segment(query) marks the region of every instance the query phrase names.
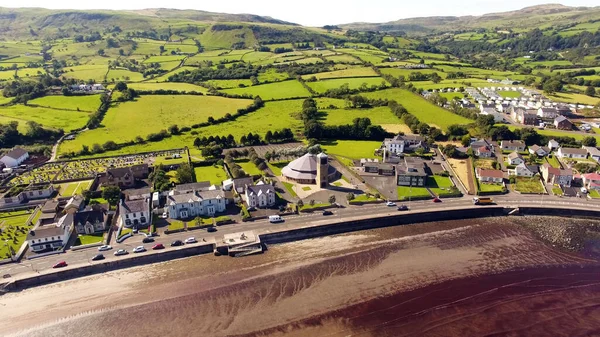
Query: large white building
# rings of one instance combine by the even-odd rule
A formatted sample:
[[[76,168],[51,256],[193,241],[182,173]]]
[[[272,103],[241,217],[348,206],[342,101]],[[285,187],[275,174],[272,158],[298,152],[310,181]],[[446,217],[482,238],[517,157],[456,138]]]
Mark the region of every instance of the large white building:
[[[59,219],[56,223],[41,226],[29,231],[26,239],[30,249],[34,252],[49,251],[59,249],[67,244],[73,231],[74,218],[73,214],[66,214]]]
[[[276,202],[276,195],[273,185],[265,184],[261,181],[254,185],[247,185],[245,191],[245,198],[247,203],[249,207],[255,207],[261,208],[274,206]]]
[[[407,152],[407,150],[412,150],[416,146],[421,145],[425,143],[425,138],[421,136],[417,135],[397,135],[393,138],[385,139],[382,145],[386,150],[387,152],[392,153],[400,154],[401,153]]]
[[[180,193],[176,191],[170,191],[167,198],[168,214],[171,219],[187,219],[199,216],[212,216],[218,213],[223,213],[226,209],[227,200],[223,191],[221,190],[210,190],[206,191],[191,191],[184,193]]]
[[[18,166],[22,164],[25,160],[29,158],[28,152],[22,148],[16,147],[10,151],[0,158],[0,162],[4,163],[7,168],[13,168]]]

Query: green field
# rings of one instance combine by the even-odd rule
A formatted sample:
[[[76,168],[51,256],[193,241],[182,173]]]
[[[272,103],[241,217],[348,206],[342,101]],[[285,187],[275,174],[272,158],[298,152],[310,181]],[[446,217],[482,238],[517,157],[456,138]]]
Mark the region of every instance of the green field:
[[[390,108],[386,107],[376,107],[369,109],[338,109],[324,110],[321,112],[325,113],[324,122],[327,125],[340,125],[351,124],[355,118],[360,118],[369,117],[373,125],[399,124],[403,124],[402,121],[391,112]]]
[[[235,79],[233,80],[214,80],[206,81],[205,83],[211,86],[220,90],[221,89],[228,89],[253,86],[251,80],[247,79]]]
[[[311,94],[303,87],[301,83],[295,80],[289,80],[291,81],[286,81],[268,84],[253,86],[245,88],[239,88],[223,90],[226,94],[236,94],[240,95],[244,94],[248,94],[254,97],[259,96],[264,100],[270,100],[288,98],[296,98],[307,97]]]
[[[336,54],[338,55],[325,56],[326,60],[331,61],[338,63],[344,63],[357,64],[362,63],[362,61],[355,57],[351,55],[343,54]]]
[[[135,82],[140,81],[144,79],[143,75],[141,73],[135,72],[125,69],[111,69],[108,73],[106,77],[107,81],[114,82],[118,81]]]
[[[543,129],[545,130],[536,129],[536,132],[542,135],[548,136],[551,137],[571,137],[575,139],[580,141],[584,138],[588,136],[590,136],[595,137],[599,142],[600,140],[600,135],[597,135],[593,133],[587,134],[583,134],[579,133],[562,131],[554,129]],[[510,130],[514,130],[519,127],[511,125],[507,126]]]
[[[21,105],[10,106],[0,107],[0,116],[11,118],[18,120],[33,121],[38,123],[46,127],[68,131],[80,128],[86,125],[89,117],[88,113],[82,112],[61,110],[39,107],[32,107]]]
[[[197,123],[206,122],[208,117],[220,118],[229,113],[234,114],[237,109],[247,107],[252,101],[241,99],[231,99],[213,96],[162,95],[158,96],[144,96],[137,99],[133,102],[125,102],[109,109],[103,121],[104,127],[87,131],[79,134],[75,140],[61,143],[60,152],[79,151],[84,144],[90,146],[96,143],[102,144],[110,139],[121,142],[132,140],[137,136],[145,137],[151,133],[155,133],[172,125],[176,124],[180,127],[187,126]],[[166,147],[162,149],[181,147],[181,146]]]
[[[196,167],[194,169],[197,181],[199,182],[206,181],[210,181],[210,183],[219,186],[221,185],[222,181],[228,178],[223,167],[219,166],[202,166]]]
[[[207,89],[203,87],[187,83],[167,82],[158,83],[148,82],[141,82],[137,83],[129,83],[127,87],[137,90],[145,91],[166,90],[172,90],[185,92],[189,92],[193,91],[205,93],[207,92]]]
[[[394,88],[364,94],[364,96],[371,98],[396,100],[397,102],[401,104],[412,114],[422,122],[444,129],[453,124],[468,124],[472,122],[471,120],[455,114],[431,103],[420,96],[404,89]]]
[[[364,83],[368,87],[375,86],[379,86],[382,84],[389,85],[385,80],[379,77],[369,77],[367,78],[349,78],[333,79],[325,80],[314,82],[307,82],[306,84],[314,90],[315,92],[322,93],[330,89],[335,89],[339,88],[343,85],[347,84],[350,89],[359,89]]]
[[[281,176],[281,170],[290,163],[288,162],[290,161],[280,161],[278,162],[270,162],[269,161],[268,166],[271,170],[275,176]]]
[[[524,177],[516,177],[515,189],[522,193],[539,194],[546,193],[540,181],[539,177],[528,178]]]
[[[6,212],[0,213],[0,227],[2,230],[0,236],[0,259],[2,259],[10,257],[9,250],[9,245],[15,253],[18,252],[26,238],[28,231],[33,226],[26,226],[26,222],[30,215],[29,211],[16,211],[14,212]],[[22,230],[17,230],[18,226]]]
[[[517,91],[497,91],[496,93],[505,98],[519,98],[521,95],[521,93]]]
[[[100,82],[104,80],[106,75],[108,72],[108,65],[79,65],[81,66],[76,66],[65,68],[65,72],[62,76],[69,78],[73,78],[83,80],[92,80],[96,82]]]
[[[572,103],[591,105],[594,105],[600,102],[600,98],[596,97],[591,97],[586,95],[574,93],[564,93],[560,92],[562,93],[557,93],[553,95],[548,95],[548,98],[559,102]]]
[[[412,198],[425,199],[431,198],[431,195],[425,187],[414,187],[402,186],[398,186],[397,189],[398,200],[404,201]]]
[[[450,178],[448,177],[439,176],[433,175],[435,176],[429,176],[427,180],[427,186],[431,191],[433,193],[438,196],[443,196],[447,195],[452,194],[449,189],[454,186]]]
[[[254,176],[258,175],[259,176],[263,174],[263,172],[257,168],[255,164],[251,162],[247,159],[240,159],[242,160],[237,160],[235,161],[243,170],[245,172],[249,175]]]
[[[327,153],[340,156],[351,159],[371,158],[375,158],[374,151],[381,147],[381,142],[375,141],[363,141],[341,140],[326,143],[322,143],[321,146]]]
[[[43,107],[47,107],[66,110],[77,110],[91,112],[95,112],[100,107],[100,95],[87,95],[83,96],[47,96],[35,99],[28,102],[29,105],[37,105]]]
[[[59,195],[62,197],[66,197],[74,195],[82,195],[83,191],[88,190],[91,185],[93,181],[92,180],[73,182],[60,184],[54,187],[59,190]]]
[[[429,74],[436,73],[442,78],[446,78],[447,75],[443,72],[433,69],[412,69],[392,68],[381,68],[380,70],[383,74],[387,74],[396,77],[404,76],[405,80],[409,82],[410,74],[414,73]]]
[[[360,77],[378,77],[378,75],[372,68],[368,67],[352,67],[346,69],[328,72],[319,73],[315,74],[311,74],[302,76],[305,80],[310,78],[314,76],[315,77],[320,80],[327,79],[339,78]]]

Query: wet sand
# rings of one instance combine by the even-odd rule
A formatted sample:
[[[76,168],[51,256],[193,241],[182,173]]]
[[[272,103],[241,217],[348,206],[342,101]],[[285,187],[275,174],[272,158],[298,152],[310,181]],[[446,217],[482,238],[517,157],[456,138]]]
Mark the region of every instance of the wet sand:
[[[242,258],[203,256],[104,274],[26,290],[1,296],[0,333],[33,336],[144,336],[157,335],[180,336],[372,336],[446,336],[450,335],[487,336],[495,335],[532,336],[548,335],[581,336],[600,334],[600,269],[595,238],[555,241],[544,231],[569,226],[579,229],[596,228],[587,221],[547,218],[499,218],[422,224],[366,231],[272,246],[266,254]],[[591,249],[571,253],[573,241]],[[572,232],[558,232],[564,236]]]

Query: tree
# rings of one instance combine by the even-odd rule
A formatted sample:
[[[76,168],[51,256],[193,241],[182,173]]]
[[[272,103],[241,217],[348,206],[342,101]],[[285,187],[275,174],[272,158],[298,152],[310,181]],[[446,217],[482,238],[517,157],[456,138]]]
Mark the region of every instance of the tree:
[[[176,171],[176,176],[179,184],[191,183],[194,182],[194,171],[192,166],[191,166],[187,163],[180,165],[178,169]]]
[[[309,204],[311,207],[315,205],[315,200],[313,199],[312,198],[309,202]]]
[[[463,136],[461,140],[461,145],[463,145],[465,147],[469,146],[471,142],[471,138],[470,135],[467,134]]]
[[[350,201],[355,199],[355,197],[354,193],[351,193],[351,192],[347,194],[346,197],[347,200]]]
[[[434,83],[438,83],[443,79],[435,72],[430,75],[431,77],[431,81]]]
[[[455,157],[457,152],[457,148],[455,145],[451,144],[447,144],[446,146],[442,147],[442,149],[441,150],[444,155],[451,158]]]
[[[173,134],[171,135],[176,135],[180,133],[180,131],[177,125],[173,125],[168,128],[169,133]]]
[[[116,186],[109,186],[102,189],[102,198],[106,200],[110,205],[115,206],[119,202],[121,194],[120,188]]]
[[[589,136],[587,136],[582,139],[582,145],[591,147],[595,147],[597,146],[597,142],[595,137]]]
[[[122,92],[128,89],[127,83],[120,81],[116,83],[114,89],[120,92]]]
[[[161,54],[165,52],[165,48],[162,44],[159,48]]]
[[[297,203],[297,207],[300,208],[302,208],[304,205],[303,201],[300,199]]]
[[[330,204],[334,204],[336,202],[336,198],[335,195],[330,195],[329,198],[329,200],[328,200]]]
[[[594,87],[592,86],[588,86],[585,91],[585,93],[587,96],[591,96],[591,97],[595,96],[596,92]]]
[[[104,56],[105,54],[105,53],[104,49],[99,49],[97,53],[99,54],[97,55]]]

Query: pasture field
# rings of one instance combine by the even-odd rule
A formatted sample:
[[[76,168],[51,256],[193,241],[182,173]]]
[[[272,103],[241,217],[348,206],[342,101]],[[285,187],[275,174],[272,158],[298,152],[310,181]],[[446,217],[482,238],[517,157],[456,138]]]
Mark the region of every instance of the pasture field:
[[[464,94],[460,92],[441,92],[437,94],[448,99],[448,102],[456,97],[460,98],[459,99],[464,97]]]
[[[223,90],[223,92],[230,94],[249,94],[254,97],[259,96],[264,100],[269,100],[300,97],[309,97],[310,93],[303,87],[301,83],[296,80],[291,80],[268,84],[265,84],[243,88],[239,88]]]
[[[214,63],[212,64],[217,64],[221,62],[228,62],[241,61],[243,55],[238,54],[233,56],[225,51],[220,50],[220,53],[216,55],[207,55],[206,53],[198,54],[188,58],[185,62],[185,65],[199,65],[209,61]],[[222,53],[224,55],[218,55]]]
[[[596,97],[591,97],[586,95],[574,93],[564,93],[556,93],[553,95],[547,95],[547,97],[551,99],[559,102],[572,103],[584,104],[589,105],[593,105],[597,104],[600,100],[600,98]]]
[[[174,51],[178,53],[191,54],[197,53],[198,50],[196,46],[192,44],[169,43],[168,43],[164,44],[165,49],[165,53],[169,53],[172,51]]]
[[[143,63],[161,63],[166,62],[179,61],[179,62],[185,58],[185,56],[181,55],[164,55],[162,56],[152,56],[144,60]]]
[[[222,49],[231,48],[232,44],[243,42],[247,46],[254,46],[258,43],[252,31],[248,26],[243,28],[224,31],[214,31],[211,29],[207,29],[199,36],[199,40],[203,46],[208,49]]]
[[[596,138],[600,143],[600,135],[594,134],[595,133],[583,134],[577,133],[550,129],[546,129],[542,130],[536,129],[536,132],[542,135],[553,137],[571,137],[579,141],[581,141],[584,137],[591,136]],[[518,126],[509,125],[508,128],[512,130],[519,128]]]
[[[416,87],[424,90],[435,89],[469,87],[490,87],[489,83],[485,80],[473,78],[468,79],[454,80],[443,80],[437,84],[430,81],[424,81],[410,82]]]
[[[358,64],[363,63],[359,59],[351,55],[345,54],[335,54],[337,55],[326,56],[325,59],[329,61],[332,61],[336,63],[345,63]]]
[[[37,105],[41,107],[47,107],[65,110],[75,110],[91,112],[95,112],[100,107],[100,95],[87,95],[83,96],[46,96],[34,99],[28,102],[29,105]]]
[[[0,105],[6,104],[11,102],[14,98],[12,97],[5,97],[1,95],[0,96]]]
[[[159,63],[160,69],[162,69],[168,71],[172,70],[178,67],[181,63],[180,61],[170,61],[166,62],[163,62]]]
[[[127,82],[131,81],[135,82],[140,81],[144,79],[143,74],[125,69],[111,69],[108,73],[106,77],[107,80],[112,82],[119,81],[127,81]]]
[[[333,79],[325,80],[314,82],[307,82],[306,84],[310,87],[316,92],[323,93],[330,89],[334,89],[339,88],[346,83],[350,89],[358,89],[363,83],[370,87],[374,85],[379,87],[381,84],[390,85],[383,78],[379,77],[371,77],[369,78],[349,78]]]
[[[321,143],[321,147],[329,154],[335,155],[350,159],[375,158],[374,151],[381,147],[381,142],[377,141],[365,141],[343,140],[337,140],[339,141],[323,142]]]
[[[46,73],[46,70],[42,68],[21,68],[17,70],[17,75],[21,78],[33,77],[42,75]]]
[[[437,60],[441,61],[445,61],[445,55],[443,54],[438,54],[426,52],[422,52],[414,50],[407,50],[415,56],[419,58]],[[451,59],[454,59],[453,55],[452,57],[451,55]]]
[[[387,58],[386,54],[379,52],[380,53],[376,54],[372,52],[362,50],[346,49],[341,49],[339,50],[343,52],[351,55],[354,56],[362,61],[367,62],[369,62],[373,64],[378,64],[382,63],[385,58]]]
[[[289,74],[286,72],[279,72],[274,69],[269,69],[268,71],[259,73],[258,78],[257,76],[258,81],[262,83],[267,82],[277,82],[285,80],[289,78]]]
[[[311,57],[307,58],[302,58],[297,60],[286,62],[284,63],[289,63],[308,64],[323,63],[323,60],[317,57]]]
[[[386,106],[382,107],[377,107],[369,109],[339,109],[323,110],[324,115],[324,123],[327,125],[341,125],[352,124],[352,121],[356,118],[369,117],[373,125],[403,124],[402,121],[391,112],[389,107]]]
[[[243,169],[244,173],[245,172],[249,175],[254,176],[258,175],[259,176],[263,174],[263,172],[257,168],[255,164],[246,159],[242,159],[234,161]]]
[[[304,75],[303,77],[305,80],[310,78],[315,77],[319,80],[339,78],[360,77],[377,77],[379,76],[372,68],[368,67],[354,67],[346,69],[328,72],[319,73],[315,74]]]
[[[0,81],[9,80],[14,79],[15,74],[16,76],[16,71],[14,70],[3,70],[5,71],[0,71]]]
[[[75,66],[64,68],[65,72],[62,76],[69,78],[73,78],[87,81],[88,80],[93,80],[96,82],[100,82],[104,80],[106,75],[108,72],[108,65],[81,65],[79,66]]]
[[[228,177],[223,167],[215,165],[216,166],[200,166],[194,168],[196,179],[199,182],[206,181],[210,181],[210,184],[221,185],[222,181],[227,179]]]
[[[26,222],[31,215],[30,211],[22,211],[4,212],[0,213],[0,239],[2,243],[0,246],[0,259],[9,258],[11,254],[11,248],[14,253],[18,252],[26,238],[27,234],[34,224],[28,226]]]
[[[511,72],[505,71],[501,71],[471,67],[466,67],[443,65],[436,65],[433,69],[437,69],[446,72],[461,72],[469,76],[474,77],[480,77],[486,79],[489,77],[512,77],[518,74]]]
[[[462,117],[431,103],[420,96],[404,89],[394,88],[362,94],[366,97],[371,98],[396,100],[398,103],[403,105],[407,110],[421,121],[430,125],[433,125],[445,130],[449,125],[456,124],[468,124],[473,121],[463,117]]]
[[[497,91],[496,93],[503,97],[504,98],[519,98],[521,95],[521,93],[517,91]]]
[[[89,113],[83,112],[61,110],[39,107],[33,107],[21,105],[14,105],[12,106],[8,106],[0,107],[0,115],[6,117],[16,119],[36,122],[46,127],[68,131],[84,127],[88,121]]]
[[[275,54],[268,52],[249,51],[243,55],[241,59],[243,61],[249,63],[253,63],[265,60],[273,56]]]
[[[149,90],[153,91],[156,90],[170,90],[190,92],[193,91],[205,93],[207,92],[207,89],[203,87],[187,83],[169,82],[156,83],[150,82],[140,82],[136,83],[129,83],[127,87],[142,91]]]
[[[446,78],[447,74],[443,72],[438,71],[434,69],[413,69],[391,68],[381,68],[380,70],[383,74],[387,74],[396,77],[404,76],[405,80],[409,80],[411,74],[416,73],[429,74],[436,73],[442,78]]]
[[[146,83],[151,82],[167,82],[169,77],[182,72],[188,71],[192,71],[196,69],[198,69],[194,67],[184,66],[176,69],[170,72],[157,77],[152,78],[145,81]]]
[[[204,82],[220,90],[225,89],[240,88],[240,85],[247,87],[253,86],[251,80],[247,79],[233,79],[231,80],[211,80]]]
[[[121,142],[132,140],[137,136],[145,138],[148,134],[157,132],[177,123],[178,127],[189,126],[196,123],[205,122],[209,116],[216,118],[222,117],[229,113],[233,114],[240,108],[245,108],[253,101],[242,99],[231,99],[222,97],[210,96],[165,95],[153,96],[140,96],[136,101],[122,103],[110,108],[106,114],[103,123],[104,127],[83,132],[77,135],[75,140],[63,142],[60,147],[61,153],[81,150],[83,144],[90,146],[95,143],[102,144],[107,141],[114,140]],[[174,147],[161,147],[162,150]]]

